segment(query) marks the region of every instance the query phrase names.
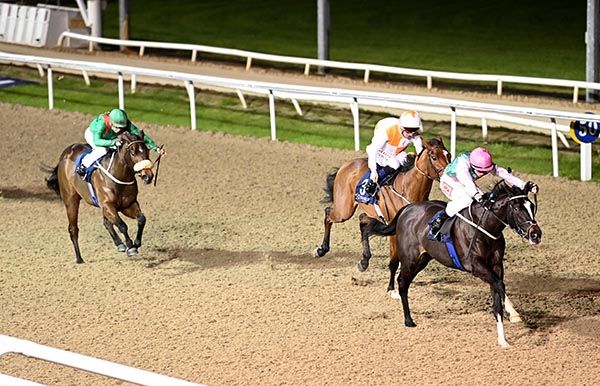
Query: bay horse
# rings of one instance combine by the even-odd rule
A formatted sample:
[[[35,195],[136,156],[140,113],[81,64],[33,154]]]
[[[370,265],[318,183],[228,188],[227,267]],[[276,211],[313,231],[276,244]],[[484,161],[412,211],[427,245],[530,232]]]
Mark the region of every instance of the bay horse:
[[[450,229],[458,261],[452,258],[443,242],[431,240],[428,236],[429,227],[428,222],[436,212],[445,208],[446,203],[441,201],[426,201],[409,205],[399,211],[395,219],[387,226],[381,223],[375,225],[368,232],[380,235],[394,235],[397,246],[396,255],[391,257],[389,265],[390,275],[388,291],[393,291],[395,275],[400,264],[400,272],[397,278],[398,291],[403,307],[405,324],[408,328],[416,326],[411,316],[407,295],[409,287],[414,278],[433,258],[448,268],[464,270],[479,278],[490,285],[493,303],[492,310],[496,320],[498,341],[501,347],[508,347],[504,332],[503,321],[503,314],[506,309],[510,322],[518,322],[520,318],[506,294],[504,280],[504,268],[505,240],[502,232],[507,226],[532,244],[540,244],[542,232],[535,219],[536,207],[529,199],[526,192],[516,187],[511,187],[501,180],[480,204],[475,201],[458,214]]]
[[[144,141],[143,130],[139,136],[126,132],[120,134],[117,138],[117,143],[122,143],[114,151],[110,152],[99,162],[100,166],[91,176],[91,182],[96,193],[98,206],[102,209],[103,223],[110,235],[119,252],[126,252],[127,256],[132,256],[136,254],[142,243],[142,237],[146,219],[140,208],[137,198],[138,188],[135,177],[138,173],[145,184],[150,184],[153,178],[152,163],[149,158],[149,150]],[[85,200],[88,204],[96,206],[86,183],[75,172],[77,159],[82,153],[91,147],[86,144],[73,144],[65,149],[60,156],[57,166],[51,170],[51,174],[46,180],[47,186],[60,196],[66,209],[69,224],[68,230],[74,249],[76,257],[76,263],[83,263],[78,242],[78,217],[80,201]],[[137,234],[134,242],[129,238],[127,224],[119,217],[118,211],[128,217],[137,220]],[[114,229],[115,225],[125,238],[124,243]]]
[[[368,267],[371,256],[369,237],[365,230],[380,222],[373,205],[355,202],[355,189],[361,178],[368,170],[367,158],[357,158],[344,163],[339,169],[335,169],[326,177],[326,196],[323,202],[329,202],[333,204],[325,209],[324,226],[324,234],[322,244],[314,252],[315,257],[323,257],[330,249],[330,237],[332,224],[344,222],[353,216],[359,205],[364,211],[359,218],[360,223],[362,250],[362,258],[358,264],[359,271],[364,272]],[[379,192],[378,201],[387,222],[392,220],[400,208],[408,204],[428,199],[434,180],[438,180],[450,160],[449,153],[446,149],[441,138],[434,138],[428,141],[423,141],[423,150],[416,156],[413,167],[397,175],[391,184],[382,186]],[[390,240],[391,255],[394,254],[395,244]]]

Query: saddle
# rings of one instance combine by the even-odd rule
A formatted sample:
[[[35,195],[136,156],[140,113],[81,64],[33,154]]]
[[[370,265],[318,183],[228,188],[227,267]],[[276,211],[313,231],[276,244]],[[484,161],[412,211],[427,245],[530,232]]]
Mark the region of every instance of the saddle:
[[[97,196],[95,190],[91,181],[92,174],[98,167],[101,160],[105,157],[111,155],[111,150],[107,154],[101,157],[90,165],[86,170],[86,174],[84,180],[87,184],[88,190],[94,206],[99,207]],[[92,149],[88,148],[78,155],[75,161],[75,171],[81,164],[83,159],[87,154],[91,153]]]
[[[437,236],[434,240],[444,243],[449,254],[456,268],[460,270],[465,271],[465,270],[460,261],[454,245],[452,234],[452,228],[458,216],[456,215],[446,219],[442,224],[440,228],[439,232]],[[430,228],[429,229],[429,234],[432,235],[431,229],[433,220],[439,215],[441,211],[438,211],[432,218],[428,223]],[[429,238],[433,240],[432,236]]]

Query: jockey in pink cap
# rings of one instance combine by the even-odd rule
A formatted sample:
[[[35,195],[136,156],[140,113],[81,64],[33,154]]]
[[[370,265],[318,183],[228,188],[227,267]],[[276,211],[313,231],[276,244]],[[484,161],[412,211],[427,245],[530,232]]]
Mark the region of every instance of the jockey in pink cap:
[[[505,180],[511,185],[516,186],[528,192],[537,193],[539,189],[537,185],[531,181],[526,182],[513,175],[503,168],[494,164],[492,157],[488,150],[482,147],[477,147],[473,151],[460,153],[445,169],[440,181],[440,188],[449,200],[445,210],[432,220],[431,234],[436,237],[443,222],[470,205],[473,200],[481,202],[483,194],[479,187],[474,182],[489,173]]]

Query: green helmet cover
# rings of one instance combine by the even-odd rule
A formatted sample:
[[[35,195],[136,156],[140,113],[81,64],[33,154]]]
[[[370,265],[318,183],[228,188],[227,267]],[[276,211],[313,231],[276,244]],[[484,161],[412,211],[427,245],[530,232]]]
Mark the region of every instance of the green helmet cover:
[[[118,109],[114,109],[109,113],[109,117],[111,122],[115,127],[122,128],[126,127],[127,125],[128,120],[127,115],[124,110]]]

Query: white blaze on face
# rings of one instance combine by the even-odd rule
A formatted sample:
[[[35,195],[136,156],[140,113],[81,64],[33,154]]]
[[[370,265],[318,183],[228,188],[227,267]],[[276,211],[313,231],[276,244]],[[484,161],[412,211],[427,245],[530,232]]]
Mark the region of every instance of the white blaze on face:
[[[531,220],[534,220],[533,207],[532,203],[528,201],[527,200],[524,204],[525,207],[527,211],[530,216]]]
[[[152,168],[152,162],[149,160],[144,160],[135,164],[133,168],[135,172],[139,172],[139,171]]]

